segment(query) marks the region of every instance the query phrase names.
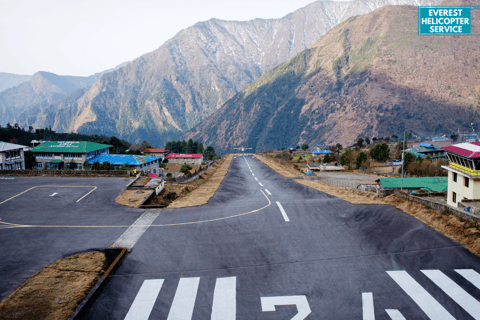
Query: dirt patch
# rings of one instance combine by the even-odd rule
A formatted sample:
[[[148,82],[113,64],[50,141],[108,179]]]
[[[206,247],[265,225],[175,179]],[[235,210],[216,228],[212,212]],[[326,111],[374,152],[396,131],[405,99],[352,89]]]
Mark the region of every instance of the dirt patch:
[[[227,173],[229,169],[233,156],[228,154],[227,158],[214,165],[214,167],[209,170],[197,179],[191,182],[183,184],[166,184],[163,197],[157,200],[167,203],[169,200],[164,198],[168,197],[172,197],[174,192],[177,198],[167,206],[168,209],[190,207],[206,204],[211,197],[215,194]]]
[[[172,173],[176,173],[180,172],[181,167],[182,169],[183,164],[168,163],[165,167],[163,172],[165,173],[163,174]],[[192,174],[193,174],[200,168],[202,168],[202,166],[190,164],[188,165],[192,168],[189,172]]]
[[[18,319],[27,320],[40,320],[44,319],[53,320],[62,320],[67,319],[74,311],[102,275],[107,266],[107,260],[104,252],[89,252],[67,257],[57,261],[46,267],[35,274],[28,279],[11,294],[0,303],[0,320],[13,320]]]
[[[274,170],[278,173],[286,177],[303,177],[302,173],[295,169],[292,165],[288,164],[284,164],[271,158],[260,155],[255,155],[255,157]]]
[[[126,190],[118,196],[115,201],[117,203],[121,205],[128,206],[126,207],[138,208],[141,203],[155,191],[153,190]]]
[[[136,180],[134,184],[131,185],[134,187],[143,187],[150,182],[152,178],[150,177],[141,177],[137,180]]]
[[[476,255],[480,257],[480,231],[474,226],[467,222],[463,221],[455,215],[446,214],[437,210],[431,209],[422,204],[392,195],[382,198],[378,198],[374,195],[366,192],[358,191],[329,185],[319,181],[310,181],[298,179],[294,181],[322,192],[335,196],[353,204],[374,204],[391,205],[404,212],[414,217],[444,235],[460,244]]]

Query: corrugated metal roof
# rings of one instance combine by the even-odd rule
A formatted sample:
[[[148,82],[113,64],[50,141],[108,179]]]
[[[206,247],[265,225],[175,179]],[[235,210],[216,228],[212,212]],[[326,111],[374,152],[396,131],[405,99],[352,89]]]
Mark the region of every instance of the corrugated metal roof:
[[[88,159],[88,164],[92,164],[97,161],[101,164],[104,162],[108,162],[114,165],[129,165],[136,166],[148,163],[158,159],[162,159],[161,157],[155,156],[143,156],[135,155],[113,154],[102,154],[96,156],[89,160]]]
[[[15,144],[5,142],[1,141],[0,142],[0,152],[5,151],[20,149],[28,148],[26,146]]]
[[[36,147],[31,150],[33,152],[38,152],[61,153],[86,153],[107,148],[112,147],[112,145],[108,145],[91,142],[79,141],[47,141]]]
[[[473,141],[475,142],[462,143],[450,146],[442,147],[443,150],[450,152],[459,154],[466,157],[472,158],[476,158],[480,157],[480,142],[478,141]]]
[[[311,153],[315,154],[329,154],[332,152],[329,150],[316,150]]]
[[[156,153],[164,153],[168,150],[164,149],[160,149],[150,148],[151,149],[146,149],[145,152]]]
[[[412,189],[427,188],[437,192],[442,192],[447,190],[448,184],[448,177],[419,177],[417,178],[403,178],[403,188],[408,189]],[[401,189],[401,178],[380,178],[380,183],[384,189]]]

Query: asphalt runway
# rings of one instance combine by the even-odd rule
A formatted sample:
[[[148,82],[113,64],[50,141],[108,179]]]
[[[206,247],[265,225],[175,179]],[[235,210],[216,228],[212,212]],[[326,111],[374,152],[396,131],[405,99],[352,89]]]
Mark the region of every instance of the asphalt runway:
[[[183,209],[163,210],[135,245],[88,312],[84,319],[165,319],[169,320],[198,319],[226,320],[321,319],[480,319],[480,260],[461,246],[408,215],[390,206],[378,205],[352,205],[342,200],[306,187],[278,174],[255,158],[238,156],[233,159],[229,172],[214,197],[204,206]]]
[[[60,258],[82,252],[104,249],[112,244],[144,211],[120,206],[113,201],[122,192],[128,180],[121,178],[68,178],[34,177],[0,177],[0,300],[3,299],[25,280],[36,272]],[[99,226],[110,226],[107,228],[95,228]]]

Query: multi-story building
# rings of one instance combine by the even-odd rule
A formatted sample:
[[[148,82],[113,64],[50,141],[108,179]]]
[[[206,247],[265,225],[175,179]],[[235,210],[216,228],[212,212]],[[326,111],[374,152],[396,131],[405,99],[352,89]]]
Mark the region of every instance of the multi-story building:
[[[426,158],[427,156],[431,158],[432,162],[445,159],[446,155],[445,156],[445,151],[438,147],[432,144],[422,143],[420,143],[420,145],[416,147],[411,147],[405,151],[409,152],[418,157],[419,156],[422,158]]]
[[[163,158],[164,158],[168,150],[166,149],[155,149],[152,148],[148,149],[144,149],[146,150],[142,153],[145,155],[154,156],[159,156]]]
[[[474,141],[475,142],[462,143],[441,148],[446,151],[447,159],[450,161],[449,166],[441,166],[448,171],[448,189],[447,204],[452,206],[457,207],[460,202],[467,199],[474,200],[480,199],[480,142]]]
[[[0,170],[25,170],[24,152],[24,148],[28,148],[26,146],[4,142],[0,141]]]
[[[201,154],[168,154],[166,158],[168,159],[169,163],[186,164],[201,165],[203,162],[203,155]]]
[[[72,161],[77,164],[77,169],[81,169],[85,161],[87,161],[99,154],[108,154],[111,145],[108,145],[91,142],[77,141],[47,141],[32,149],[37,161],[37,169],[63,169]]]

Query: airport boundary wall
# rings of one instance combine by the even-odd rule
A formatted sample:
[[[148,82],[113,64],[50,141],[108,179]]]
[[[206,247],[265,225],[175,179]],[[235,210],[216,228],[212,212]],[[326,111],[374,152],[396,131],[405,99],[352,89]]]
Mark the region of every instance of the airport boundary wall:
[[[133,170],[68,170],[0,170],[0,176],[26,176],[55,177],[129,177],[133,176]]]

